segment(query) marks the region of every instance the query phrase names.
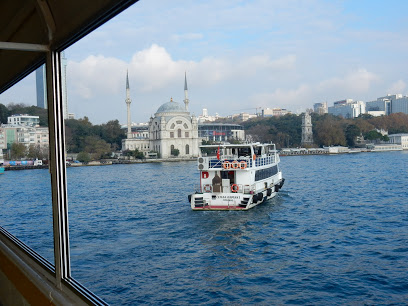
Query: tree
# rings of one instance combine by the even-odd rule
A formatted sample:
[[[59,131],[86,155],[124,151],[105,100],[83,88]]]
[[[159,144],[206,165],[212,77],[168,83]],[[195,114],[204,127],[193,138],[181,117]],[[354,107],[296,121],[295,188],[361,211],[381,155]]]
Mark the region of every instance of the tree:
[[[349,147],[354,147],[355,145],[355,141],[356,137],[360,135],[360,128],[357,126],[353,124],[349,124],[346,128],[345,133],[346,140]]]
[[[91,154],[92,159],[101,159],[102,156],[110,152],[110,145],[103,140],[98,136],[86,136],[84,140],[84,144],[85,146],[84,151]]]
[[[48,159],[48,147],[43,147],[43,148],[39,145],[30,144],[28,151],[27,157],[31,159]]]
[[[39,116],[40,123],[40,126],[48,126],[48,113],[47,109],[45,109],[35,106],[28,106],[22,103],[18,104],[10,103],[7,107],[10,113],[10,115],[15,114],[26,114],[34,116]]]
[[[345,120],[331,115],[323,115],[323,120],[319,120],[316,124],[316,129],[315,142],[320,146],[326,146],[339,145],[343,146],[346,145],[346,140],[342,126],[342,121]]]
[[[377,131],[375,130],[373,130],[369,132],[364,135],[364,138],[368,140],[379,140],[383,138],[383,135]]]
[[[122,141],[122,140],[126,138],[126,135],[124,130],[122,130],[118,120],[112,120],[104,124],[97,126],[95,126],[95,129],[99,132],[95,133],[100,136],[103,140],[110,144],[112,149],[115,150],[121,147]]]
[[[20,143],[18,143],[14,142],[11,146],[11,158],[14,159],[20,159],[26,156],[27,150],[26,146],[24,144]]]
[[[6,106],[0,103],[0,125],[1,123],[6,124],[9,116],[11,115],[10,112]]]
[[[89,163],[87,162],[91,161],[91,157],[89,153],[85,152],[81,151],[83,152],[78,153],[77,158],[77,160],[84,163]]]

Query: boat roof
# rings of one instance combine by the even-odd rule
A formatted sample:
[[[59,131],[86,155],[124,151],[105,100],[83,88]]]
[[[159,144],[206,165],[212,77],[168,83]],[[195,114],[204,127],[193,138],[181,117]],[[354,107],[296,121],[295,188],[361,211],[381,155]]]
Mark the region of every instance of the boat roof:
[[[139,0],[113,0],[81,1],[77,0],[65,1],[38,1],[16,0],[2,0],[0,7],[0,94],[8,89],[40,66],[45,63],[46,51],[61,51],[68,47],[105,22]]]

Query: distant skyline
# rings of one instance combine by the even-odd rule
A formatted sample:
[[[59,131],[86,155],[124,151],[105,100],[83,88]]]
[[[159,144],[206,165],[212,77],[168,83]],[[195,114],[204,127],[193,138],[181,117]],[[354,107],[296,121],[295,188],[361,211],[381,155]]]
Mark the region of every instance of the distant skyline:
[[[296,113],[312,107],[314,103],[327,101],[329,106],[335,101],[350,98],[355,100],[370,101],[382,96],[399,93],[408,94],[408,71],[405,64],[408,58],[408,28],[406,24],[407,1],[351,1],[296,0],[280,1],[269,0],[239,1],[187,1],[141,0],[124,12],[66,50],[69,111],[79,118],[87,115],[93,123],[97,124],[116,119],[122,124],[126,123],[126,70],[129,70],[132,122],[146,122],[156,111],[160,105],[173,99],[182,104],[184,96],[184,73],[187,73],[190,112],[200,115],[203,107],[207,109],[210,116],[217,112],[222,116],[243,112],[255,113],[257,107],[284,108]],[[35,78],[34,72],[25,80],[0,96],[0,103],[7,104],[11,102],[36,105]]]

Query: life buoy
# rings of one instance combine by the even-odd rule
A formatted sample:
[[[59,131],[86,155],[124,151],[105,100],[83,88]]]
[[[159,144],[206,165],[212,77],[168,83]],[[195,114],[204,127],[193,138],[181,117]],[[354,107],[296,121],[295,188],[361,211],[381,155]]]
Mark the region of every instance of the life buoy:
[[[211,192],[211,185],[210,184],[206,184],[205,186],[204,184],[204,191],[208,193],[209,192]]]
[[[239,191],[239,186],[236,184],[232,184],[231,187],[231,191],[235,193]]]
[[[241,161],[240,164],[240,169],[246,169],[247,167],[247,163],[245,161]]]
[[[222,164],[224,169],[230,169],[231,164],[230,163],[229,161],[224,161],[226,162],[222,162],[224,163]]]
[[[238,169],[239,167],[239,162],[235,160],[231,163],[231,167],[234,169]]]
[[[253,154],[253,160],[256,160],[256,154]]]

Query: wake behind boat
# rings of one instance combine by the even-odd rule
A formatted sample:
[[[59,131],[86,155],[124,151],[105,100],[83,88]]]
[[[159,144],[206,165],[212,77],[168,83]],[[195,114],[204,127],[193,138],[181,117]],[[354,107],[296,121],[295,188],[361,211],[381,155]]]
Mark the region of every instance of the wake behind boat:
[[[279,165],[280,159],[274,144],[246,143],[248,144],[232,144],[206,145],[200,146],[200,155],[198,159],[198,168],[200,175],[200,184],[195,193],[189,196],[189,201],[193,210],[247,210],[275,196],[284,183]]]

